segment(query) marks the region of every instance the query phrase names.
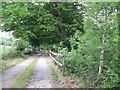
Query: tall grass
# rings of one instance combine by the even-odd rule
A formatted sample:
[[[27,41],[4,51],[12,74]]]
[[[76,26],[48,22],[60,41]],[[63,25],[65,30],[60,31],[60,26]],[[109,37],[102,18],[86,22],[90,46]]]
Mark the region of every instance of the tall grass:
[[[5,54],[10,51],[10,48],[5,47],[5,48],[2,46],[0,46],[0,58],[4,57],[3,56],[3,54]]]
[[[50,69],[54,80],[58,82],[60,82],[60,81],[59,77],[58,72],[55,71],[54,67],[50,66]]]
[[[19,57],[19,56],[13,47],[9,47],[5,46],[6,47],[0,46],[0,59],[4,59],[5,60],[11,58]]]
[[[14,48],[5,46],[4,48],[4,46],[0,46],[0,72],[2,72],[11,67],[24,60],[24,59],[19,57],[17,53],[15,52]]]

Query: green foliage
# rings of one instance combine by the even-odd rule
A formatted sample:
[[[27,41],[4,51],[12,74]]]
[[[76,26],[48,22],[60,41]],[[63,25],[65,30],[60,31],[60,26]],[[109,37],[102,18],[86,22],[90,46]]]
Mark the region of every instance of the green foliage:
[[[83,35],[78,31],[76,31],[75,35],[70,38],[71,51],[67,53],[65,73],[70,74],[81,77],[86,83],[86,87],[97,87],[108,88],[119,87],[120,83],[119,74],[120,74],[119,69],[120,66],[119,55],[118,49],[119,50],[118,42],[119,43],[118,33],[114,33],[119,31],[118,30],[117,11],[116,13],[117,5],[119,4],[115,3],[87,3],[88,7],[85,9],[90,11],[85,12],[85,15],[89,15],[84,17],[84,26],[85,32]],[[98,72],[99,72],[100,61],[101,51],[104,50],[103,58],[104,58],[102,69],[102,72],[100,76],[99,76]],[[107,14],[104,13],[106,10]],[[116,37],[118,39],[113,39]],[[104,39],[104,43],[103,41]],[[90,83],[91,81],[91,85]]]
[[[14,48],[15,48],[15,50],[17,52],[18,56],[21,56],[21,57],[26,57],[24,56],[25,50],[26,48],[29,48],[30,45],[29,42],[25,41],[21,39],[20,40],[17,40],[14,42]],[[28,49],[29,50],[29,49]],[[28,51],[29,52],[29,51]]]
[[[109,88],[120,87],[120,69],[119,71],[120,64],[120,60],[118,55],[120,54],[119,49],[120,49],[119,45],[120,41],[118,19],[119,14],[118,13],[119,7],[119,3],[115,2],[116,3],[110,2],[102,2],[86,3],[80,4],[76,2],[74,3],[55,3],[57,2],[49,3],[38,3],[25,2],[27,3],[20,2],[8,3],[4,2],[3,5],[3,11],[2,15],[4,16],[3,21],[4,25],[3,26],[3,31],[14,31],[13,36],[17,38],[23,38],[15,43],[17,53],[22,56],[25,49],[30,45],[37,47],[39,46],[45,49],[50,49],[54,51],[59,53],[64,54],[65,50],[67,52],[65,73],[69,75],[71,74],[72,75],[81,77],[86,83],[86,87],[94,87]],[[62,59],[59,60],[62,61]]]
[[[83,18],[81,13],[78,13],[77,5],[78,6],[83,7],[77,3],[42,3],[38,2],[33,3],[27,2],[15,2],[13,3],[1,3],[3,4],[3,8],[2,15],[4,16],[3,21],[5,23],[3,26],[3,31],[14,31],[13,36],[17,38],[21,38],[27,41],[33,46],[38,46],[41,44],[52,44],[57,43],[61,41],[66,41],[65,45],[66,43],[67,45],[67,38],[71,35],[73,35],[76,29],[82,31],[83,31],[82,18]],[[7,18],[8,17],[10,18]]]
[[[25,41],[21,39],[22,40],[17,40],[13,42],[13,40],[12,42],[10,40],[11,40],[12,39],[6,39],[6,38],[2,40],[5,42],[0,48],[0,52],[2,52],[0,54],[2,55],[0,55],[2,59],[5,59],[19,57],[25,57],[24,54],[27,53],[32,52],[31,48],[32,48],[27,41]],[[6,46],[9,44],[7,44],[7,40],[9,40],[8,42],[10,42],[11,42],[11,43],[11,46]]]
[[[12,38],[4,38],[4,37],[0,39],[0,45],[12,46],[13,40]]]
[[[19,57],[19,56],[14,49],[10,49],[10,50],[5,52],[5,54],[3,51],[2,55],[2,59],[6,60],[6,59]]]
[[[10,46],[1,46],[0,49],[0,58],[5,60],[9,58],[12,58],[19,57],[17,53],[15,51],[14,47]]]

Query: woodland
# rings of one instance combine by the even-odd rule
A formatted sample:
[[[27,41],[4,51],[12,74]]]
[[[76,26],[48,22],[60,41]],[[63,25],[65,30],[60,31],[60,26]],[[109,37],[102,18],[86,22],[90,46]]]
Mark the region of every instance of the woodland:
[[[63,54],[66,53],[65,69],[64,72],[65,76],[70,76],[79,77],[86,85],[86,87],[112,88],[120,87],[120,46],[119,48],[120,40],[120,30],[119,32],[120,25],[119,23],[120,19],[119,2],[82,2],[84,3],[76,2],[43,2],[45,3],[39,2],[1,2],[2,8],[2,31],[7,32],[12,31],[13,38],[17,39],[13,44],[13,40],[10,38],[2,38],[0,42],[0,45],[5,45],[13,47],[13,49],[10,54],[23,57],[25,53],[31,53],[35,52],[40,49],[49,50]],[[4,60],[8,54],[3,55]],[[5,39],[7,40],[4,42]]]

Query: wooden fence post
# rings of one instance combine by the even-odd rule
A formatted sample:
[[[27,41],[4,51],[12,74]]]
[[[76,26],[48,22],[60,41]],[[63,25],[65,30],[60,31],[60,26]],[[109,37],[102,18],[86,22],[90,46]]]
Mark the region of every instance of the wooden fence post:
[[[57,55],[58,59],[57,57],[58,61],[59,63],[60,61],[60,57],[58,56]],[[59,66],[58,66],[59,68],[61,67]]]
[[[66,50],[64,54],[64,55],[57,53],[49,51],[49,54],[50,56],[53,60],[56,66],[56,64],[58,64],[63,75],[64,75],[65,68],[66,64],[65,66],[66,58]],[[62,57],[62,59],[63,59],[61,63],[60,62],[60,57]],[[59,60],[54,60],[56,59],[54,58],[52,57],[57,57],[56,58],[57,59]],[[52,56],[52,55],[53,55],[54,56]]]
[[[63,76],[64,74],[65,65],[66,55],[66,50],[63,57],[63,66],[62,69],[63,67],[62,71]]]
[[[57,56],[54,55],[55,59]],[[57,64],[55,61],[55,66]]]

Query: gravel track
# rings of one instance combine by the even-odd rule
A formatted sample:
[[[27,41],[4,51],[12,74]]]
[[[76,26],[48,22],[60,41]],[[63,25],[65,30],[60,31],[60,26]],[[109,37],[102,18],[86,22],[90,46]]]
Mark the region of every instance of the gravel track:
[[[14,66],[7,70],[2,73],[0,73],[0,80],[1,78],[0,83],[1,83],[2,80],[2,86],[0,85],[0,89],[3,88],[9,88],[12,84],[14,81],[19,75],[31,62],[36,59],[36,55],[32,56],[31,56],[24,61],[23,61],[15,66]]]
[[[28,87],[26,88],[54,88],[55,86],[53,82],[51,74],[49,68],[49,64],[48,66],[47,60],[49,59],[48,56],[45,56],[43,55],[39,57],[37,63],[35,67],[35,69],[31,78],[30,82],[28,83]]]
[[[31,77],[31,79],[28,83],[27,89],[28,88],[49,88],[47,89],[52,88],[56,88],[56,86],[53,82],[51,73],[49,69],[48,61],[50,58],[46,55],[43,53],[44,54],[40,53],[42,54],[37,54],[33,56],[31,56],[24,61],[20,63],[15,66],[14,66],[7,70],[2,73],[0,73],[0,83],[2,83],[2,85],[0,85],[0,89],[3,88],[9,88],[15,80],[20,74],[20,73],[24,71],[24,70],[32,61],[37,59],[37,63],[36,63],[34,71]]]

